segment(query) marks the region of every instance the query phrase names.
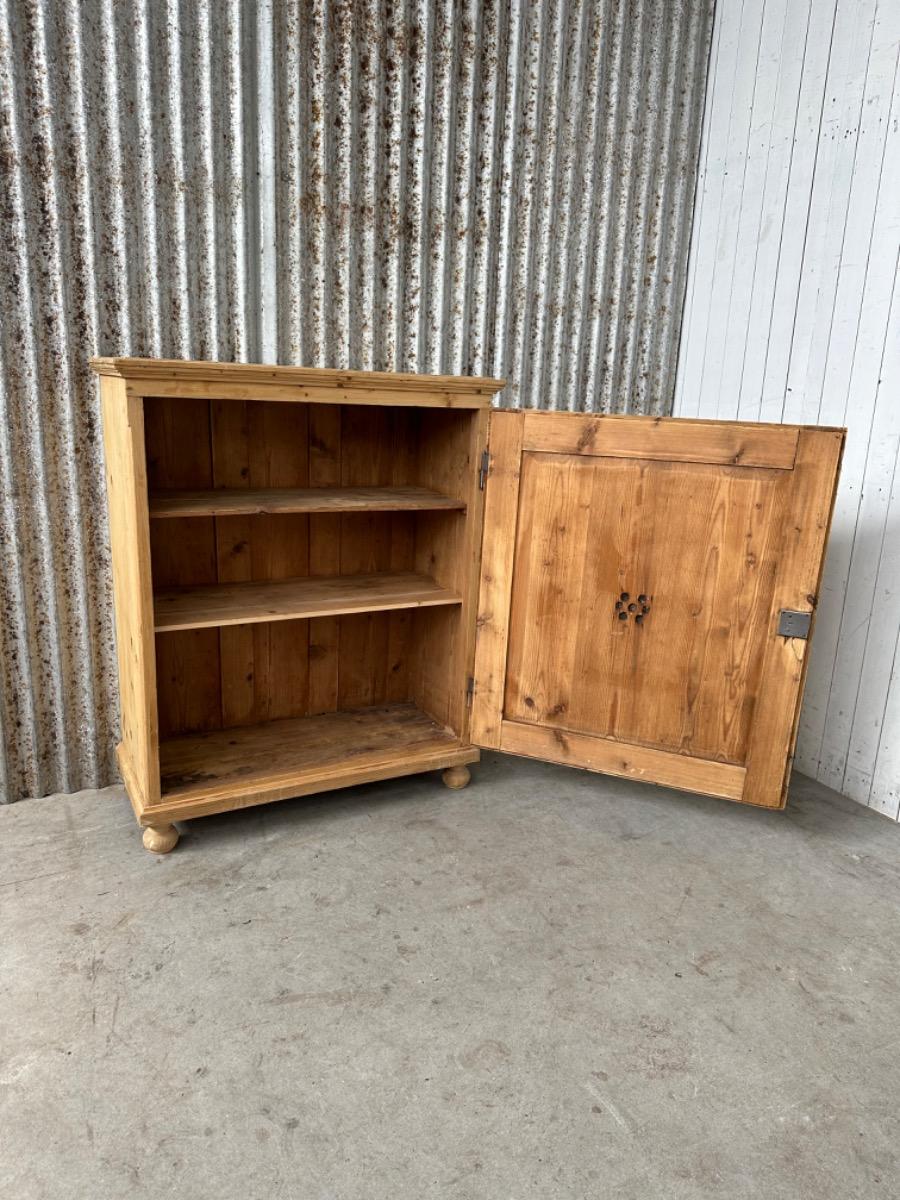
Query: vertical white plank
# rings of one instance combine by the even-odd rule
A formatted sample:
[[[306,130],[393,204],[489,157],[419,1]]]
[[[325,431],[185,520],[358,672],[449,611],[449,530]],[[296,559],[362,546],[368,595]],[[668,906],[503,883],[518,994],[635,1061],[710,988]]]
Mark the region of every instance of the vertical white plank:
[[[896,675],[897,632],[900,625],[900,488],[900,405],[897,400],[900,383],[900,276],[897,271],[900,254],[894,258],[894,295],[886,323],[883,353],[874,355],[882,372],[857,528],[847,605],[843,626],[834,688],[835,711],[830,713],[823,744],[844,749],[843,760],[827,764],[834,779],[843,767],[838,787],[847,794],[897,816],[895,808],[900,782],[900,755],[897,751],[899,724],[885,726],[885,716],[892,708],[891,687],[900,688]],[[852,677],[855,663],[859,676],[848,721],[849,697],[841,695],[838,680]],[[895,245],[900,245],[894,199],[900,192],[900,180],[882,199],[894,222]],[[892,158],[900,158],[896,134],[893,139]]]
[[[721,206],[733,77],[740,48],[740,20],[741,4],[731,0],[716,5],[701,149],[702,166],[696,199],[688,277],[688,300],[683,328],[677,373],[675,411],[684,416],[696,416],[700,414],[703,359],[709,319],[709,286],[715,270],[715,237]]]
[[[848,425],[849,434],[797,746],[796,766],[878,810],[900,818],[900,465],[900,298],[896,296],[900,226],[900,99],[897,76],[900,5],[864,0],[766,0],[765,7],[719,0],[701,152],[702,174],[695,215],[674,413]]]
[[[708,301],[707,323],[700,382],[701,393],[705,394],[712,389],[718,396],[714,415],[725,417],[735,415],[719,388],[725,360],[728,330],[729,304],[740,237],[739,222],[750,132],[765,0],[745,0],[741,14],[737,60],[729,69],[732,86],[730,110],[722,154],[716,156],[712,165],[720,170],[719,205],[715,238],[715,266],[706,290]]]
[[[819,137],[837,13],[836,0],[812,0],[798,103],[795,137],[783,217],[783,234],[779,254],[764,356],[759,419],[765,421],[794,420],[794,414],[787,404],[787,379],[807,231],[810,215],[813,182],[817,165]]]
[[[892,285],[896,280],[896,247],[900,242],[900,217],[896,200],[900,187],[896,133],[890,136],[889,106],[896,68],[896,36],[889,47],[885,38],[869,69],[862,142],[872,140],[873,146],[860,145],[857,195],[853,198],[837,298],[846,330],[834,330],[829,350],[837,365],[825,374],[834,389],[828,408],[841,408],[839,420],[852,410],[855,427],[870,426],[869,438],[855,437],[845,456],[845,485],[835,511],[836,528],[847,533],[836,546],[841,558],[844,601],[822,745],[820,776],[832,787],[843,788],[853,727],[861,734],[865,721],[857,725],[856,709],[871,713],[874,701],[880,717],[885,695],[875,698],[873,673],[860,670],[867,647],[883,618],[883,608],[875,609],[874,600],[891,477],[897,455],[900,409],[878,385],[888,330]],[[857,756],[854,798],[867,798],[871,781]],[[900,37],[900,9],[895,8],[897,33]],[[900,101],[893,114],[895,123],[900,117]],[[859,685],[867,677],[867,693]]]
[[[847,210],[841,246],[838,278],[822,371],[821,401],[818,411],[820,424],[844,424],[849,408],[864,404],[868,413],[874,412],[878,377],[876,365],[883,343],[884,321],[891,298],[892,268],[888,251],[895,243],[900,220],[900,197],[896,163],[896,143],[900,109],[900,98],[896,93],[898,56],[900,44],[900,4],[881,5],[875,23],[871,52],[866,70]],[[865,323],[874,317],[878,324],[875,345],[865,340]],[[864,351],[879,350],[867,363],[859,363],[858,348]]]
[[[900,624],[895,617],[900,606],[900,537],[897,532],[900,527],[900,462],[894,470],[886,528],[888,535],[885,540],[878,586],[878,598],[888,617],[880,626],[879,644],[873,646],[872,657],[874,662],[880,654],[887,673],[887,691],[885,707],[878,724],[878,742],[875,758],[874,774],[869,802],[872,807],[896,819],[900,819]],[[885,391],[896,397],[900,383],[900,339],[896,321],[892,331],[892,345],[884,376]]]
[[[807,756],[816,760],[816,776],[834,788],[842,788],[865,643],[877,564],[877,546],[883,521],[872,506],[893,455],[883,462],[881,439],[889,434],[884,410],[876,423],[875,403],[893,282],[898,226],[894,156],[886,156],[900,32],[900,7],[895,6],[889,17],[877,20],[870,58],[856,66],[862,117],[855,137],[844,139],[843,155],[854,160],[841,239],[838,272],[830,307],[820,311],[822,330],[815,338],[829,360],[808,375],[809,393],[828,382],[831,389],[819,405],[822,424],[852,423],[832,525],[832,545],[822,591],[816,637],[816,654],[811,663],[807,702],[800,723],[800,756],[805,767]]]
[[[783,17],[781,38],[774,67],[776,82],[771,123],[760,122],[754,129],[754,143],[766,149],[761,202],[755,234],[755,251],[749,306],[744,332],[738,413],[741,420],[761,420],[763,382],[775,303],[775,294],[784,239],[794,236],[793,225],[786,225],[789,192],[805,78],[811,19],[811,0],[790,0]],[[814,26],[813,56],[827,44]],[[801,153],[798,157],[798,168],[803,160]]]
[[[818,424],[822,381],[830,324],[841,265],[841,256],[860,127],[865,78],[875,22],[877,0],[840,0],[837,10],[806,237],[786,385],[784,419],[809,424]]]
[[[742,375],[752,293],[761,238],[769,235],[770,229],[763,230],[763,207],[772,142],[772,128],[778,97],[787,11],[793,6],[789,0],[766,0],[758,46],[752,101],[749,110],[746,150],[731,170],[740,193],[737,208],[737,228],[726,311],[724,315],[723,351],[717,386],[717,416],[736,420],[739,415]]]

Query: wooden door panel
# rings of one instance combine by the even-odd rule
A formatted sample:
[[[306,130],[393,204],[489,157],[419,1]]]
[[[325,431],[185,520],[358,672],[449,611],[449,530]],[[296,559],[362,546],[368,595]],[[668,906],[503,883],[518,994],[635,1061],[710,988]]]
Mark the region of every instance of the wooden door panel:
[[[537,413],[495,413],[491,421],[492,474],[488,484],[473,723],[477,743],[774,807],[782,802],[808,643],[776,634],[780,608],[813,609],[843,433],[778,426]]]
[[[760,650],[771,603],[786,472],[634,459],[527,453],[523,456],[520,511],[511,609],[505,707],[507,718],[589,733],[602,729],[618,740],[739,764],[744,761],[762,657]]]

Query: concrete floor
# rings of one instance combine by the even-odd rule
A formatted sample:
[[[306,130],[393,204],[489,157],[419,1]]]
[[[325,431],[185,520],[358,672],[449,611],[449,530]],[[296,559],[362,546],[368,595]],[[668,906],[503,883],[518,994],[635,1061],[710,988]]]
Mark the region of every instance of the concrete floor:
[[[538,1198],[847,1200],[900,1194],[900,980],[898,976],[899,827],[800,778],[786,814],[768,813],[507,757],[488,756],[465,792],[448,792],[434,776],[406,779],[194,822],[168,858],[146,854],[120,789],[30,802],[0,810],[2,959],[0,990],[0,1196],[24,1200],[177,1196],[181,1200],[424,1200],[434,1197],[511,1200]]]

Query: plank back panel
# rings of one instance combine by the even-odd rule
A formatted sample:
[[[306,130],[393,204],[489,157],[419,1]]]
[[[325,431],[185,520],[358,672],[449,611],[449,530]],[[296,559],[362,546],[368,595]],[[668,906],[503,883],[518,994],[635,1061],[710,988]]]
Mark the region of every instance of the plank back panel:
[[[218,491],[257,497],[248,511],[184,515],[152,522],[154,585],[161,594],[187,586],[418,571],[461,594],[464,610],[421,613],[402,609],[304,620],[264,621],[161,632],[157,638],[160,719],[166,736],[413,700],[460,736],[467,723],[465,674],[472,669],[481,509],[477,464],[486,435],[487,413],[482,409],[463,409],[278,403],[211,397],[207,398],[148,398],[148,467],[153,492],[202,492],[213,510]],[[346,512],[267,511],[257,498],[270,489],[426,488],[449,498],[438,510],[357,506]]]
[[[160,734],[164,738],[185,731],[211,730],[221,727],[221,684],[219,636],[217,630],[207,629],[168,634],[156,637],[157,704]],[[151,491],[188,488],[207,488],[213,485],[209,403],[204,401],[186,401],[155,397],[144,400],[148,484]],[[192,517],[174,522],[150,522],[153,590],[166,587],[211,584],[217,582],[217,556],[215,523],[212,517]]]
[[[327,617],[310,621],[308,628],[308,710],[311,715],[333,712],[338,709],[338,695],[340,618]],[[311,487],[332,487],[341,485],[341,408],[336,405],[311,406],[308,419],[309,453],[309,483]],[[316,514],[309,517],[309,575],[314,576],[332,576],[340,573],[341,514]]]
[[[342,618],[339,628],[337,707],[342,709],[406,699],[409,685],[408,655],[410,620],[408,612],[382,612]],[[415,410],[345,406],[341,411],[340,483],[344,486],[392,486],[410,482],[416,447],[418,414]],[[340,573],[344,575],[413,570],[414,514],[376,512],[343,514],[340,519]]]
[[[219,630],[222,686],[222,722],[225,728],[305,715],[308,710],[308,623],[295,621],[230,627]],[[308,411],[306,406],[245,403],[225,400],[211,402],[211,438],[214,486],[228,488],[304,487],[308,485]],[[215,517],[218,582],[265,581],[304,576],[309,572],[308,515],[296,513]]]

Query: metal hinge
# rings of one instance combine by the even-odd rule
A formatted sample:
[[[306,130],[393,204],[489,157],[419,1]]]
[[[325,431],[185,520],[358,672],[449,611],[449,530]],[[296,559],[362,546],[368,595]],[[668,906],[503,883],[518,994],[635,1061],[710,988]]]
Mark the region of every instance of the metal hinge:
[[[467,707],[471,708],[473,700],[475,688],[475,684],[474,677],[470,675],[467,680],[466,693],[466,701]]]
[[[811,624],[811,613],[802,611],[783,609],[779,613],[778,635],[788,638],[794,638],[808,640]]]
[[[489,450],[485,449],[482,454],[479,472],[479,486],[480,490],[484,490],[490,467],[490,455]]]

